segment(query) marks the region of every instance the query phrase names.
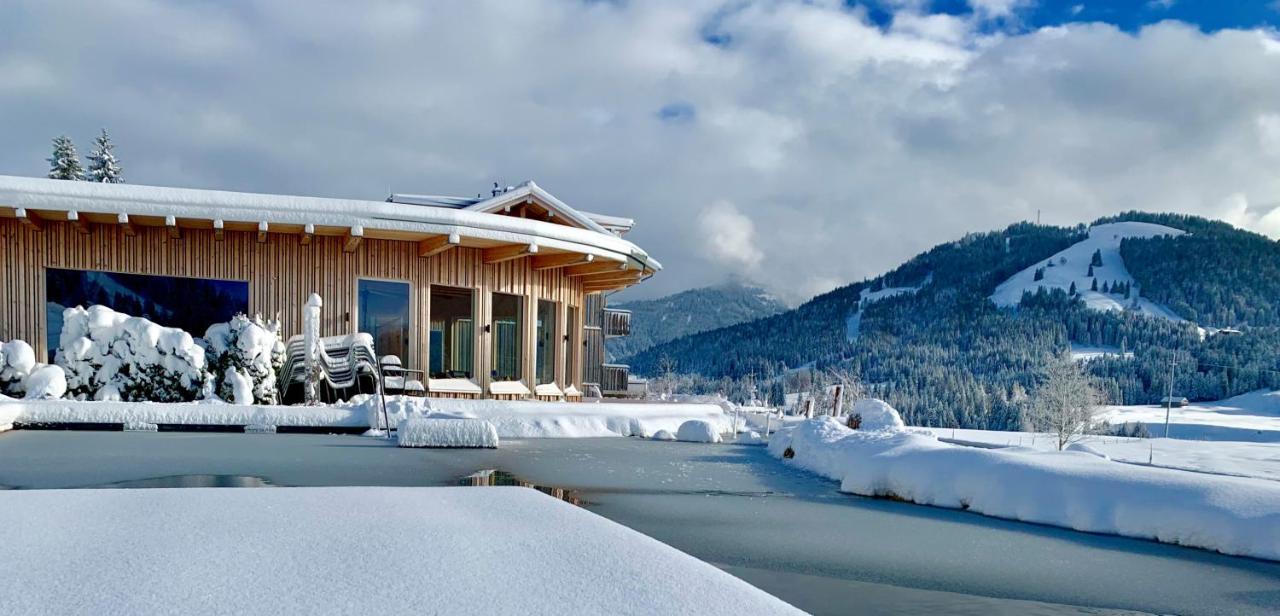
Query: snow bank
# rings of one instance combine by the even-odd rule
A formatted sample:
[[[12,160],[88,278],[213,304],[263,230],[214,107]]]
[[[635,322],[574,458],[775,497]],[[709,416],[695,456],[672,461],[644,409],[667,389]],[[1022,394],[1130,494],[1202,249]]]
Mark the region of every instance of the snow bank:
[[[497,448],[499,444],[499,436],[495,427],[487,421],[479,419],[429,418],[413,418],[401,422],[397,429],[398,447],[456,448]]]
[[[676,433],[677,440],[687,442],[710,443],[716,443],[721,442],[720,432],[711,423],[701,420],[690,420],[681,424]]]
[[[78,307],[66,309],[63,314],[63,326],[55,362],[64,369],[70,394],[78,398],[140,400],[163,402],[178,402],[194,400],[200,392],[206,377],[204,351],[189,334],[179,329],[163,327],[144,318],[128,316],[98,304],[87,309]]]
[[[677,440],[676,435],[671,432],[667,430],[663,429],[664,430],[659,430],[653,434],[651,438],[654,440],[665,441],[673,441]]]
[[[28,423],[135,423],[201,425],[263,425],[355,428],[368,427],[365,411],[347,407],[329,406],[291,406],[237,405],[208,401],[184,403],[162,403],[107,401],[42,400],[0,400],[0,413],[9,412],[15,422]]]
[[[861,416],[860,430],[872,431],[876,430],[899,429],[905,426],[898,412],[889,404],[881,400],[868,398],[859,400],[854,404],[850,415]]]
[[[675,433],[683,422],[693,419],[703,420],[713,425],[718,433],[729,433],[732,428],[732,417],[716,404],[656,403],[586,403],[449,399],[388,396],[387,409],[391,425],[412,417],[478,418],[487,420],[495,426],[501,438],[568,438],[630,436],[647,437],[661,430]],[[367,417],[369,427],[380,428],[384,426],[376,396],[357,396],[344,406],[357,409]]]
[[[862,495],[898,498],[921,504],[968,510],[996,517],[1059,526],[1081,531],[1115,534],[1213,550],[1234,555],[1280,560],[1280,484],[1260,479],[1214,476],[1112,462],[1088,453],[1005,449],[980,449],[946,444],[925,433],[904,431],[852,431],[832,420],[811,420],[781,431],[770,441],[769,452],[800,467],[841,482],[841,491]]]
[[[617,523],[527,488],[510,487],[348,488],[81,490],[0,491],[0,528],[22,528],[4,539],[5,571],[0,580],[5,612],[19,614],[391,614],[418,613],[459,614],[652,614],[680,612],[722,616],[749,614],[800,614],[794,608],[717,568]],[[76,592],[67,592],[68,581],[74,581]]]

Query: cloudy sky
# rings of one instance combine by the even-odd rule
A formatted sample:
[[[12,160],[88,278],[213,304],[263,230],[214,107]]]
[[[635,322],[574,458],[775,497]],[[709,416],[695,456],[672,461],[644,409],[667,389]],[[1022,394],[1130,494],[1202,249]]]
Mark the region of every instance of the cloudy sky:
[[[1280,238],[1280,5],[1275,1],[874,0],[865,2],[715,0],[619,1],[542,0],[433,2],[5,1],[0,11],[0,174],[44,175],[51,137],[65,132],[84,150],[100,126],[111,130],[131,183],[378,199],[392,191],[470,194],[531,178],[575,207],[637,218],[633,239],[666,264],[667,270],[632,294],[657,295],[742,275],[792,301],[881,272],[939,242],[1029,219],[1068,225],[1131,208],[1198,213]]]

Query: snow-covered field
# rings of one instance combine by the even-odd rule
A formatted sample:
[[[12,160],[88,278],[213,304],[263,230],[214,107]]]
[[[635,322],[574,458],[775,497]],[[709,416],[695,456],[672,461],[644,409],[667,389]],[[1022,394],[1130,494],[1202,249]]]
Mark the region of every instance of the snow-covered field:
[[[1079,444],[1097,453],[1119,461],[1163,467],[1207,473],[1253,477],[1280,481],[1280,444],[1221,441],[1206,441],[1152,438],[1135,438],[1091,435],[1082,437]],[[1018,447],[1049,451],[1056,449],[1055,437],[1042,433],[940,428],[912,428],[912,430],[926,431],[941,439],[963,444],[999,447]]]
[[[1140,290],[1134,287],[1135,298],[1125,299],[1123,295],[1091,290],[1095,278],[1099,284],[1134,283],[1118,251],[1123,238],[1142,238],[1166,235],[1176,236],[1185,233],[1180,230],[1156,224],[1139,222],[1120,222],[1094,226],[1089,229],[1088,237],[1062,251],[1015,274],[997,287],[991,298],[997,306],[1006,307],[1019,305],[1024,292],[1034,292],[1039,288],[1068,290],[1074,284],[1086,306],[1096,310],[1132,311],[1175,320],[1183,320],[1165,307],[1140,297]],[[1088,277],[1088,271],[1095,251],[1100,252],[1103,265],[1094,267],[1094,277]],[[1043,280],[1035,281],[1035,271],[1043,269]]]
[[[569,403],[555,402],[435,399],[390,396],[387,400],[387,414],[392,426],[413,417],[466,418],[485,419],[495,426],[501,438],[564,438],[618,436],[649,436],[660,430],[676,432],[682,423],[692,420],[708,421],[722,433],[732,430],[732,417],[720,406],[713,404],[673,403]],[[0,399],[0,426],[10,423],[135,423],[201,425],[241,425],[355,428],[383,428],[382,409],[374,396],[361,396],[349,403],[315,407],[299,406],[237,405],[214,402],[180,403],[175,404],[54,400],[26,400]]]
[[[1171,409],[1169,434],[1171,438],[1190,440],[1215,440],[1280,443],[1280,391],[1255,391],[1219,401],[1194,403],[1186,407]],[[1152,436],[1164,436],[1165,408],[1154,405],[1108,406],[1103,417],[1111,424],[1136,422],[1145,424]]]
[[[920,504],[960,509],[995,517],[1059,526],[1081,531],[1121,535],[1207,549],[1229,554],[1280,560],[1280,483],[1258,479],[1210,475],[1120,463],[1080,451],[1057,452],[1022,448],[988,449],[942,443],[931,435],[907,430],[853,431],[833,420],[812,420],[780,431],[769,443],[769,453],[818,474],[841,482],[841,491],[870,496],[886,496]]]
[[[525,488],[361,488],[81,490],[0,491],[0,527],[23,530],[5,536],[0,590],[6,613],[37,614],[458,613],[472,614],[573,612],[592,614],[791,614],[799,611],[715,567],[639,533],[564,502]]]

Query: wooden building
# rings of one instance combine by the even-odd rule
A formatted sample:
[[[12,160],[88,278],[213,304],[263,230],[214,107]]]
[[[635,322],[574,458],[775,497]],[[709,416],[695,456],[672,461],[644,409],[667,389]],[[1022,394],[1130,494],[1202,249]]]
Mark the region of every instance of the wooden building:
[[[632,225],[631,220],[576,211],[532,182],[492,192],[486,199],[394,194],[385,201],[364,201],[96,183],[0,176],[0,340],[24,339],[46,357],[57,347],[63,308],[99,303],[201,336],[206,325],[241,311],[281,320],[284,337],[300,333],[302,306],[312,291],[324,298],[322,335],[370,332],[378,354],[400,356],[406,368],[423,371],[431,395],[521,396],[573,394],[604,379],[603,335],[625,333],[625,314],[605,309],[602,295],[638,283],[662,268],[659,263],[622,236]]]

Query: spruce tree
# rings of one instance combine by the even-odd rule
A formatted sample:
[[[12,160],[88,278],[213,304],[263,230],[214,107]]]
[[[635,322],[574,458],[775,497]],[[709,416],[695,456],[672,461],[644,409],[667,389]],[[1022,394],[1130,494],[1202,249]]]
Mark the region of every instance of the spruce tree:
[[[88,180],[103,183],[124,183],[122,168],[114,154],[114,146],[111,142],[105,127],[95,139],[94,149],[87,157],[89,162],[88,169]]]
[[[1091,289],[1091,291],[1097,292],[1098,290],[1098,285],[1097,278],[1094,278],[1092,282]]]
[[[1035,270],[1033,278],[1034,281],[1041,281],[1044,277],[1044,268],[1039,268]]]
[[[1090,277],[1094,277],[1094,265],[1090,264],[1087,272],[1087,276]]]
[[[1077,293],[1077,289],[1076,285],[1074,281],[1072,281],[1070,285],[1070,286],[1068,294],[1072,296],[1076,295]]]
[[[1103,266],[1100,250],[1101,249],[1097,249],[1093,254],[1091,262],[1091,266]]]
[[[48,174],[49,179],[74,180],[84,180],[84,170],[72,141],[64,135],[54,138],[53,143],[53,152],[51,157],[46,160],[51,164]]]

